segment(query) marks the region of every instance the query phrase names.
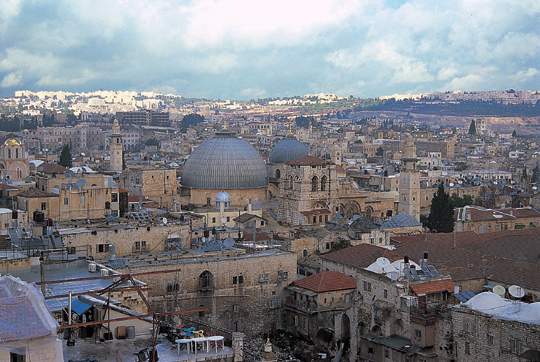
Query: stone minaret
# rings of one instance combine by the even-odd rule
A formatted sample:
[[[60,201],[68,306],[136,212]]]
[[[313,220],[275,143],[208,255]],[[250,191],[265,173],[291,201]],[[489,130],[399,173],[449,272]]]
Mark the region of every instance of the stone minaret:
[[[112,134],[110,140],[110,171],[118,173],[122,173],[123,163],[123,148],[122,137],[120,133],[120,128],[117,120],[115,118],[112,130]]]
[[[404,158],[402,158],[402,167],[400,173],[399,200],[399,214],[408,214],[414,216],[417,221],[420,217],[420,182],[419,184],[420,173],[417,166],[418,160],[416,157],[416,153],[413,136],[409,135],[405,147]]]

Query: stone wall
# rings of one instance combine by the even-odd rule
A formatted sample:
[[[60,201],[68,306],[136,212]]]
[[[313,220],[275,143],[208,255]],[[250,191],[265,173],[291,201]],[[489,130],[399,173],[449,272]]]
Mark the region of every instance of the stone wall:
[[[233,331],[240,331],[251,334],[266,332],[271,329],[280,327],[278,323],[281,318],[280,304],[283,288],[296,278],[296,256],[292,253],[277,251],[264,252],[264,253],[235,256],[230,254],[212,255],[197,257],[180,257],[174,260],[134,263],[120,272],[128,273],[152,272],[181,269],[177,273],[160,273],[140,276],[136,278],[146,283],[153,289],[149,292],[151,303],[157,311],[188,310],[208,308],[207,312],[186,315],[189,317],[196,318]],[[202,286],[201,275],[209,272],[209,286]]]

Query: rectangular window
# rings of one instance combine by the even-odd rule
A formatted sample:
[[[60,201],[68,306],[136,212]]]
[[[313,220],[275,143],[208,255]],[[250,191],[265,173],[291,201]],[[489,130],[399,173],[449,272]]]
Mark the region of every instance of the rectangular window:
[[[239,306],[235,304],[232,306],[232,311],[234,312],[238,312],[239,310]]]
[[[214,216],[212,219],[212,223],[215,224],[216,223],[216,219]]]
[[[228,223],[229,221],[230,223],[230,218],[228,215],[226,219]]]
[[[135,244],[135,250],[141,250],[141,248],[140,241],[136,241]]]
[[[118,193],[112,193],[111,196],[111,202],[118,202]]]
[[[84,197],[82,196],[80,197],[79,198],[79,205],[84,205]]]
[[[101,194],[98,198],[98,202],[99,204],[103,204],[103,197]]]
[[[24,355],[18,354],[11,352],[10,353],[10,361],[8,362],[26,362],[26,356]]]
[[[492,335],[487,334],[487,344],[489,345],[493,345],[494,343],[494,336]]]
[[[68,205],[69,203],[69,198],[66,197],[63,199],[64,205]]]
[[[269,273],[262,273],[264,274],[260,274],[259,278],[259,282],[265,282],[269,281]]]
[[[418,329],[415,329],[414,334],[415,332],[415,338],[417,339],[421,339],[422,337],[422,331]]]
[[[108,252],[109,250],[109,244],[98,244],[98,252],[102,253],[104,252]]]
[[[237,276],[233,276],[233,283],[232,281],[233,285],[238,283],[238,277]]]
[[[180,291],[179,290],[179,284],[177,283],[168,283],[167,286],[167,293],[169,294]]]
[[[47,210],[47,203],[41,203],[41,211],[43,211]]]
[[[384,298],[388,298],[388,290],[384,289],[383,292],[383,294]]]
[[[471,354],[470,351],[470,346],[469,342],[465,342],[465,353],[466,355],[470,355]]]
[[[239,284],[243,284],[244,280],[243,275],[240,275],[238,278],[238,282]]]
[[[146,250],[147,245],[146,242],[147,241],[141,241],[141,250]]]
[[[366,281],[364,281],[364,291],[371,292],[371,283]]]
[[[346,294],[345,297],[345,303],[349,303],[350,301],[350,294]]]

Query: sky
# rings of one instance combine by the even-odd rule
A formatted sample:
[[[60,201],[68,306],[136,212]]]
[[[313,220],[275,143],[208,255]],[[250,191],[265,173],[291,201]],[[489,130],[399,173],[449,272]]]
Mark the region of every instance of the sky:
[[[0,0],[0,96],[13,96],[16,90],[86,92],[100,90],[127,91],[152,91],[189,97],[229,100],[246,100],[271,97],[285,97],[324,93],[367,98],[400,94],[430,93],[435,91],[527,90],[540,90],[540,0],[415,0],[409,1],[385,0],[176,0],[133,1],[129,0]]]

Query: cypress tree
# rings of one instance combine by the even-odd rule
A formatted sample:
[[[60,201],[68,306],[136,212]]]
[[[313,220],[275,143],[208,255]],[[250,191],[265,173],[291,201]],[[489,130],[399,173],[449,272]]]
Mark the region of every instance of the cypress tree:
[[[59,162],[58,164],[68,168],[72,167],[72,158],[69,145],[65,145],[61,152]]]
[[[469,129],[469,134],[473,135],[477,133],[476,128],[475,122],[474,118],[471,122]]]
[[[448,232],[452,232],[454,228],[453,207],[448,194],[444,190],[444,185],[440,183],[437,192],[433,198],[430,208],[430,213],[427,219],[427,227],[432,231],[447,233]]]

